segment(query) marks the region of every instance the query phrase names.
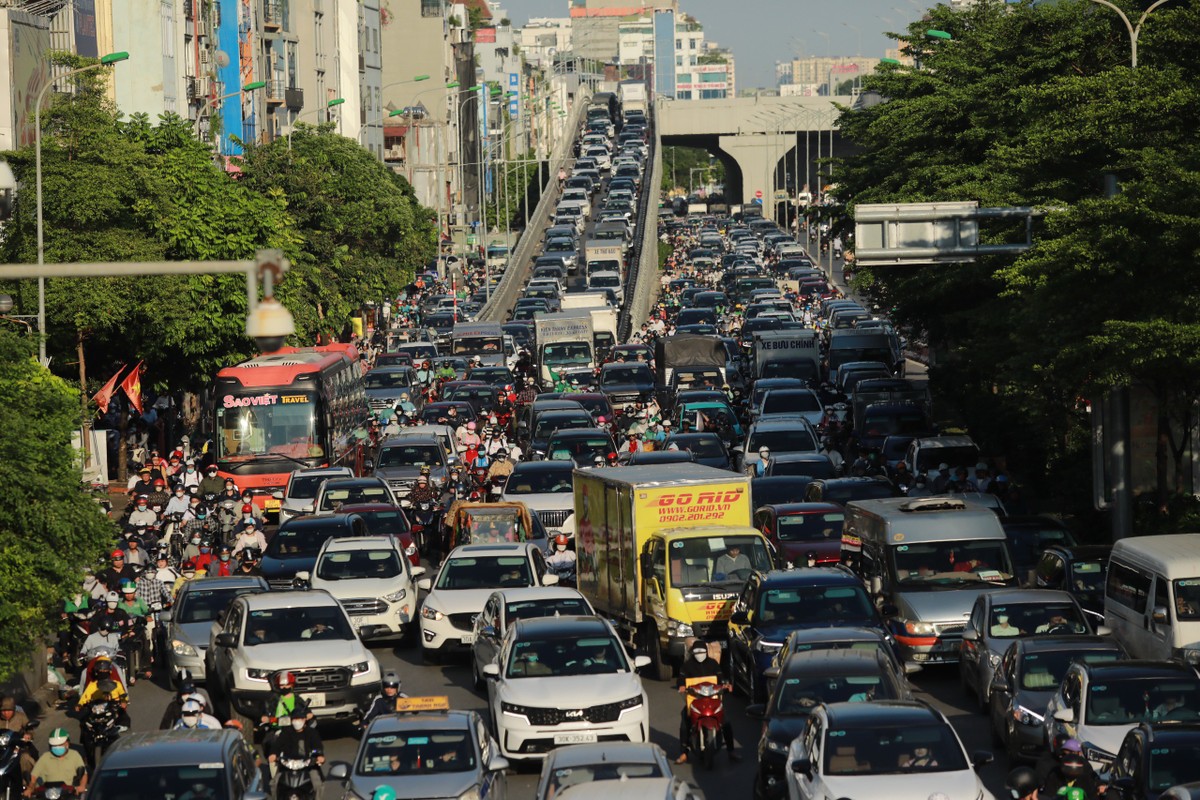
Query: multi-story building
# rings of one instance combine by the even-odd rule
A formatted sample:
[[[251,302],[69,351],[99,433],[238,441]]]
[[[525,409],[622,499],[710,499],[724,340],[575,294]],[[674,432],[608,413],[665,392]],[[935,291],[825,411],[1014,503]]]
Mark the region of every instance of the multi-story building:
[[[384,110],[382,92],[381,0],[358,0],[358,74],[360,131],[357,135],[358,140],[378,158],[382,159],[384,143],[383,126]]]
[[[678,14],[671,8],[654,9],[652,16],[642,16],[619,24],[618,62],[623,72],[632,75],[640,74],[640,66],[650,62],[653,66],[654,86],[657,95],[682,100],[719,99],[735,95],[734,60],[732,53],[706,41],[702,25],[693,17]]]
[[[571,18],[531,18],[516,34],[520,53],[529,66],[537,68],[549,68],[558,53],[565,53],[571,49],[572,33]]]
[[[838,56],[836,57],[810,57],[793,59],[790,63],[790,70],[781,71],[780,93],[785,96],[806,95],[823,95],[836,94],[839,86],[868,74],[874,70],[879,62],[878,58],[858,56]]]
[[[572,38],[573,51],[577,56],[603,64],[616,63],[620,49],[620,25],[631,18],[648,17],[655,9],[667,9],[678,12],[678,0],[570,0],[570,15],[573,29]]]

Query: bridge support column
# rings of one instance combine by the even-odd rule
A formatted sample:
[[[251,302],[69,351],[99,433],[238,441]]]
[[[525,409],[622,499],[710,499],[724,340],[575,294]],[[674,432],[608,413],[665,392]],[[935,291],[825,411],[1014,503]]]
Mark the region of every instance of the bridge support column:
[[[773,191],[785,188],[777,172],[779,162],[796,144],[795,134],[759,133],[723,135],[718,139],[721,150],[736,160],[741,172],[741,203],[753,205],[760,191],[764,208],[772,208]]]

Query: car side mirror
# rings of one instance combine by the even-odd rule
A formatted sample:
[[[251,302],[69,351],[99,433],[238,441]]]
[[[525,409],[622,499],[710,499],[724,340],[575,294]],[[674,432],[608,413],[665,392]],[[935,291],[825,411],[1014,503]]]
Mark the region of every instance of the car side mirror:
[[[233,633],[225,632],[220,632],[215,638],[215,645],[219,647],[231,648],[237,646],[236,637]]]
[[[757,703],[746,706],[745,712],[747,716],[753,719],[763,719],[766,715],[766,705],[761,703]]]
[[[311,580],[311,573],[307,571],[298,571],[294,576],[295,581],[307,583]]]
[[[733,613],[729,620],[732,624],[745,626],[750,624],[750,618],[747,611],[742,610]]]
[[[633,666],[635,671],[639,670],[651,664],[651,658],[646,655],[635,655],[633,662]]]
[[[1003,691],[1007,692],[1009,688],[1007,679],[1002,670],[997,670],[994,674],[992,681],[992,687],[993,691]]]
[[[972,764],[975,769],[978,769],[994,761],[994,757],[992,753],[988,751],[980,750],[974,752],[972,755]]]
[[[284,500],[284,492],[281,490],[277,490],[272,493],[272,497],[277,500]]]
[[[410,569],[410,573],[412,577],[416,578],[420,576],[425,574],[426,568],[422,566],[411,566]]]
[[[170,622],[172,618],[172,609],[164,609],[159,612],[159,618],[160,622]]]
[[[360,640],[364,641],[377,635],[379,635],[387,632],[387,626],[375,625],[363,625],[358,630]]]
[[[504,771],[509,769],[510,763],[507,759],[498,753],[493,753],[492,757],[488,760],[487,768],[489,771],[496,772]]]
[[[960,637],[965,641],[978,641],[980,637],[978,632],[972,628],[965,628]]]
[[[801,774],[811,778],[812,774],[812,768],[811,761],[806,758],[801,758],[792,761],[790,765],[791,771],[794,773]]]
[[[771,666],[766,668],[763,673],[764,677],[772,679],[778,679],[780,672],[780,668],[776,666]]]
[[[423,578],[417,581],[417,586],[419,590],[430,591],[432,587],[432,580],[427,578]]]
[[[500,673],[499,665],[494,663],[490,663],[483,666],[483,672],[486,678],[495,679],[499,677]]]
[[[331,764],[327,774],[327,779],[330,780],[344,781],[348,779],[350,774],[350,765],[346,762],[337,761]]]
[[[1053,718],[1057,721],[1067,723],[1069,724],[1074,723],[1075,717],[1073,709],[1069,708],[1062,708],[1054,712]]]
[[[559,576],[552,573],[547,573],[542,576],[541,581],[541,586],[556,586],[559,582]]]
[[[1157,624],[1167,624],[1168,620],[1168,616],[1167,609],[1162,606],[1155,606],[1152,612],[1152,621]]]
[[[482,637],[493,638],[496,636],[495,626],[487,625],[482,627],[478,633],[478,636]]]

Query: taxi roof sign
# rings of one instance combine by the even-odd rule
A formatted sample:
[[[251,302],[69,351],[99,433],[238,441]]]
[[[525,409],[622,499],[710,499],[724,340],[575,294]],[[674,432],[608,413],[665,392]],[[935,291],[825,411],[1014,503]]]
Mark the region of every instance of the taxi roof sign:
[[[415,713],[433,711],[450,711],[450,705],[448,696],[423,696],[421,697],[397,697],[395,709],[397,713]]]

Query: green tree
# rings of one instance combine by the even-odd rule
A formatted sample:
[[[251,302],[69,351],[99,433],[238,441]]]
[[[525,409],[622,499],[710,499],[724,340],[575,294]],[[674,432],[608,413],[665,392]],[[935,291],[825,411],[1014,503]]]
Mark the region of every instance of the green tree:
[[[0,440],[0,491],[6,500],[0,504],[0,622],[7,634],[0,638],[0,680],[6,680],[27,666],[32,646],[53,630],[63,599],[80,590],[80,565],[95,564],[112,542],[116,529],[89,495],[80,490],[80,473],[70,438],[78,424],[79,400],[77,392],[37,364],[31,340],[0,330],[0,424],[6,433]]]

